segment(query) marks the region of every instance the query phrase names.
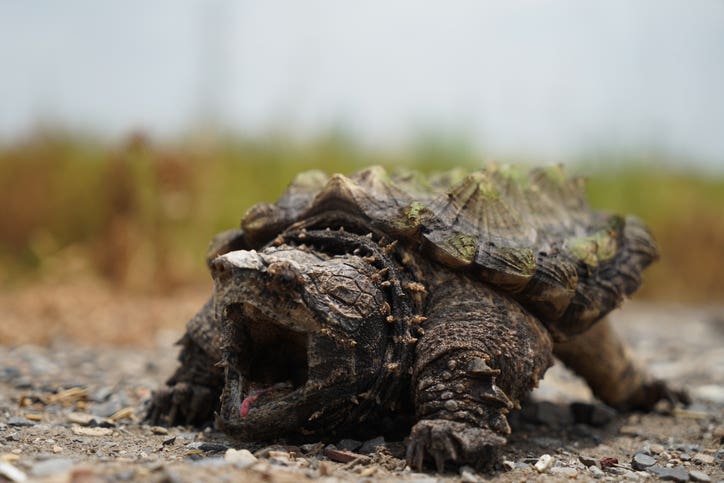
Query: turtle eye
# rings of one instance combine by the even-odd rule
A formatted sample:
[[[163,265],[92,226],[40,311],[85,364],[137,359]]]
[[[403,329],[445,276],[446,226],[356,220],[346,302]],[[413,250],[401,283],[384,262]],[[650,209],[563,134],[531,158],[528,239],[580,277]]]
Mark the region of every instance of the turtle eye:
[[[266,271],[271,277],[270,285],[279,290],[285,291],[292,290],[301,285],[303,281],[302,276],[296,267],[291,262],[281,260],[283,261],[276,261],[269,264]]]

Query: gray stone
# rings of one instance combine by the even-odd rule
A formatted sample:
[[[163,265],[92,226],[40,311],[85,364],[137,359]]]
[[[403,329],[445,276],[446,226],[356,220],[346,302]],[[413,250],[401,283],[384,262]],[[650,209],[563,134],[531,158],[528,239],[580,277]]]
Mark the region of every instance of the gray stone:
[[[605,474],[603,470],[597,466],[589,466],[588,471],[592,474],[594,478],[601,478],[605,476]]]
[[[697,470],[690,470],[689,473],[691,480],[701,482],[710,482],[711,478],[705,473],[701,471]]]
[[[7,424],[10,426],[15,427],[33,426],[35,423],[23,417],[15,416],[11,417],[10,417]]]
[[[637,453],[632,459],[631,464],[634,469],[639,470],[643,470],[656,464],[656,459],[651,456],[643,453]]]
[[[550,469],[550,474],[558,476],[562,476],[570,478],[577,478],[579,472],[575,468],[565,467],[554,467]]]
[[[657,465],[653,465],[646,470],[663,480],[682,482],[689,481],[689,472],[685,468],[681,467],[676,467],[668,468]]]
[[[193,442],[186,445],[189,449],[197,449],[206,452],[210,452],[227,451],[229,448],[229,446],[220,443],[204,442]]]
[[[362,454],[374,454],[378,446],[382,446],[385,444],[385,440],[383,436],[380,436],[375,438],[365,441],[359,449],[358,452]]]
[[[362,446],[362,442],[357,440],[351,439],[342,439],[336,445],[338,449],[349,451],[354,451]]]

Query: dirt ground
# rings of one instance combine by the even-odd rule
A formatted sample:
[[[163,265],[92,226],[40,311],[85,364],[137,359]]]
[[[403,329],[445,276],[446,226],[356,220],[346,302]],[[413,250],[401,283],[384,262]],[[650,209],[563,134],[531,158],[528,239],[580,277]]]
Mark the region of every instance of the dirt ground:
[[[677,481],[723,481],[724,470],[724,307],[691,307],[630,302],[612,317],[615,325],[628,339],[654,374],[690,391],[694,403],[686,408],[659,407],[652,414],[618,414],[596,402],[581,381],[559,366],[553,368],[522,412],[512,415],[513,434],[494,472],[480,473],[471,468],[451,469],[445,474],[411,472],[403,461],[404,441],[327,441],[298,446],[238,443],[210,429],[149,427],[140,420],[152,391],[174,370],[176,351],[172,343],[181,333],[185,321],[203,301],[210,287],[200,287],[165,296],[119,294],[92,282],[72,286],[50,285],[0,294],[0,480],[83,481],[116,481],[139,480],[171,482],[212,480],[271,481],[319,480],[324,481],[492,481],[639,480],[660,478]]]

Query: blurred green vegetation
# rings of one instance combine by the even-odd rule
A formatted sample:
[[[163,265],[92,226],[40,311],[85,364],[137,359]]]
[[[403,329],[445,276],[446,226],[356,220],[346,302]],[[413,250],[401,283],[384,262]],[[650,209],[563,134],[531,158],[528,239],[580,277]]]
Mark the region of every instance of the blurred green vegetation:
[[[257,201],[273,201],[298,171],[315,168],[331,172],[350,172],[369,164],[413,167],[425,171],[461,166],[472,168],[485,163],[458,143],[431,138],[406,152],[379,152],[361,148],[338,134],[306,142],[293,142],[286,136],[270,136],[264,139],[197,139],[169,144],[155,144],[139,133],[114,146],[76,136],[43,133],[0,148],[0,284],[8,287],[45,279],[66,280],[75,276],[92,274],[125,289],[164,290],[207,278],[203,258],[207,242],[214,233],[237,225],[244,212]],[[647,273],[643,297],[696,302],[724,301],[724,284],[720,283],[724,260],[724,179],[677,173],[655,165],[620,164],[612,171],[604,171],[600,169],[570,168],[571,173],[590,173],[588,187],[591,204],[598,209],[637,214],[648,222],[660,243],[663,259]]]

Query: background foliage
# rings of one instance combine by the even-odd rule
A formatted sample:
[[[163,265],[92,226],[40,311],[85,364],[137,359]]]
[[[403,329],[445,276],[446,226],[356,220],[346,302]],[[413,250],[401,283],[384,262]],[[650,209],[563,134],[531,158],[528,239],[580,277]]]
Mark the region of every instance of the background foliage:
[[[409,166],[428,171],[461,165],[472,167],[485,164],[458,143],[430,139],[405,152],[377,152],[356,145],[336,134],[301,144],[280,136],[253,140],[238,138],[184,141],[160,145],[137,133],[116,147],[78,136],[42,133],[0,148],[0,284],[9,287],[46,280],[60,282],[80,276],[97,276],[123,289],[165,291],[208,278],[202,258],[208,241],[215,232],[238,225],[240,217],[255,201],[273,201],[297,172],[312,168],[347,173],[365,165]],[[660,163],[640,163],[601,158],[581,161],[569,171],[587,176],[590,202],[595,208],[637,214],[647,221],[660,243],[662,258],[648,273],[641,297],[694,302],[724,301],[724,284],[720,283],[724,267],[724,179],[663,169]]]

